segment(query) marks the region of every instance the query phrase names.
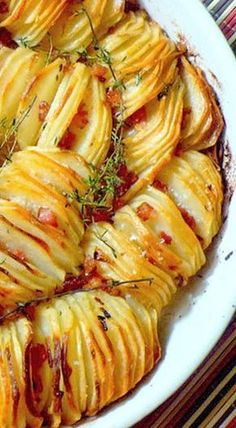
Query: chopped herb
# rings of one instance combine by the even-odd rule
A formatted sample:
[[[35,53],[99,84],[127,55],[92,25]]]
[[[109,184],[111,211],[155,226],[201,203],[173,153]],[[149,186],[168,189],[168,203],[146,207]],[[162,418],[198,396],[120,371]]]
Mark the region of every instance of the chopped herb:
[[[139,72],[135,77],[135,82],[136,86],[140,86],[139,85],[141,82],[143,78],[141,74]]]
[[[19,127],[23,122],[29,114],[37,98],[37,96],[35,96],[30,104],[24,111],[20,112],[19,116],[16,118],[12,119],[12,123],[8,128],[6,124],[7,123],[7,119],[6,122],[4,117],[4,122],[3,122],[6,128],[6,131],[3,140],[0,144],[0,149],[2,149],[4,145],[10,142],[11,142],[11,147],[2,166],[3,169],[10,161],[11,163],[11,158],[17,144],[17,132]]]
[[[104,237],[107,234],[108,230],[105,230],[101,236],[98,232],[95,232],[95,236],[111,250],[114,257],[117,258],[117,254],[115,249],[110,245]]]
[[[108,329],[106,321],[106,317],[102,316],[103,315],[98,315],[97,317],[101,324],[104,331],[107,331]]]
[[[26,48],[31,48],[29,38],[28,40],[27,36],[23,36],[25,37],[20,37],[17,41],[19,44]]]
[[[104,314],[104,315],[107,319],[111,318],[111,314],[104,308],[101,307],[100,309],[101,309]]]

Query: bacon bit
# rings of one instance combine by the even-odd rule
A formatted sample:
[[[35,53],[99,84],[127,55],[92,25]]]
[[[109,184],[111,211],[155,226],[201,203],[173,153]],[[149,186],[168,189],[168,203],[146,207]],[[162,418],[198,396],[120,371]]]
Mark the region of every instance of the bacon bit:
[[[88,112],[89,111],[85,110],[85,105],[83,102],[79,107],[77,112],[72,121],[72,126],[74,126],[81,129],[85,128],[85,126],[89,123],[88,116]]]
[[[4,14],[9,12],[9,10],[8,6],[6,2],[2,1],[1,3],[0,1],[0,14]]]
[[[91,273],[96,272],[97,268],[97,264],[94,258],[88,256],[88,257],[85,258],[84,263],[84,271],[86,276],[90,275]]]
[[[10,32],[5,28],[0,28],[0,46],[4,46],[6,47],[13,48],[13,49],[17,47],[17,45],[13,40]]]
[[[168,188],[166,185],[167,184],[165,184],[158,179],[156,178],[153,183],[153,187],[154,187],[159,190],[165,192],[167,192]]]
[[[92,266],[91,264],[89,268],[86,269],[91,269],[91,271],[86,273],[84,268],[80,275],[75,277],[73,276],[69,277],[64,281],[62,289],[57,289],[57,294],[63,292],[75,291],[84,288],[85,286],[88,287],[92,288],[99,287],[106,287],[107,285],[107,281],[102,277],[98,271],[96,261],[92,259],[94,263],[94,267],[92,270]],[[85,266],[87,262],[85,261]]]
[[[138,4],[137,0],[126,0],[125,5],[125,11],[126,13],[130,11],[134,11],[134,12],[140,9],[139,5]]]
[[[48,102],[46,101],[41,101],[39,104],[39,110],[38,117],[41,122],[45,122],[43,121],[45,120],[48,113],[50,107]]]
[[[126,120],[126,125],[127,125],[131,127],[140,123],[145,122],[146,122],[147,118],[145,105],[135,112],[129,117]]]
[[[196,226],[196,222],[193,216],[190,215],[185,209],[181,208],[180,207],[180,211],[182,216],[184,220],[192,230],[195,230]]]
[[[162,241],[164,241],[165,244],[170,245],[172,242],[172,237],[167,234],[163,231],[160,232],[160,237]]]
[[[112,26],[108,29],[107,33],[109,34],[113,34],[115,31],[116,30],[116,26],[114,26],[116,25]]]
[[[99,81],[103,83],[107,80],[106,79],[107,68],[99,64],[94,64],[91,70],[92,75],[98,78]]]
[[[181,129],[185,129],[185,128],[187,124],[188,116],[192,113],[192,109],[189,107],[185,108],[183,108],[183,112],[181,125]]]
[[[116,193],[119,198],[124,195],[127,191],[138,179],[138,177],[136,173],[132,171],[129,171],[126,164],[125,163],[121,163],[123,164],[120,164],[117,174],[120,179],[122,180],[122,184],[119,185],[116,190]]]
[[[49,225],[56,228],[58,227],[58,224],[57,219],[55,215],[50,209],[46,207],[43,207],[39,209],[38,215],[38,219],[41,223]]]
[[[180,157],[184,152],[182,145],[182,144],[181,140],[177,145],[174,152],[174,155]]]
[[[113,210],[116,211],[124,206],[125,204],[124,200],[121,198],[117,198],[115,197],[113,201]]]
[[[118,107],[121,101],[121,95],[119,90],[117,89],[109,89],[107,93],[106,94],[106,103],[112,107],[113,108]]]
[[[147,221],[151,217],[154,212],[154,208],[150,205],[148,203],[144,202],[138,207],[136,211],[138,216],[144,221]]]
[[[147,255],[147,258],[148,262],[152,264],[152,265],[156,265],[156,261],[151,255]]]
[[[75,134],[67,130],[65,134],[59,143],[58,146],[59,147],[62,149],[69,150],[71,149],[74,143],[76,138]]]
[[[40,370],[44,363],[47,359],[47,351],[44,345],[42,344],[35,344],[30,347],[30,361],[32,377],[32,381],[34,393],[37,395],[41,394],[43,390],[43,386],[42,381],[40,375]]]
[[[23,308],[23,312],[25,316],[26,316],[28,320],[33,321],[34,321],[35,317],[36,310],[36,306],[35,306],[31,304],[31,305],[26,306]]]
[[[14,257],[18,260],[22,262],[28,261],[27,260],[25,254],[20,250],[18,249],[16,249],[11,252],[11,253],[13,256]]]

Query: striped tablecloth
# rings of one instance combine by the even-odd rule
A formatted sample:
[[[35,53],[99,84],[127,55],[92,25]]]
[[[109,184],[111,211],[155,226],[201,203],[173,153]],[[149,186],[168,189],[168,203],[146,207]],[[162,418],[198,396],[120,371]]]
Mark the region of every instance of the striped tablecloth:
[[[209,355],[201,365],[185,383],[182,387],[154,412],[139,423],[135,425],[135,428],[236,428],[236,318],[234,318],[221,339]],[[213,16],[228,40],[236,55],[236,0],[202,0]]]

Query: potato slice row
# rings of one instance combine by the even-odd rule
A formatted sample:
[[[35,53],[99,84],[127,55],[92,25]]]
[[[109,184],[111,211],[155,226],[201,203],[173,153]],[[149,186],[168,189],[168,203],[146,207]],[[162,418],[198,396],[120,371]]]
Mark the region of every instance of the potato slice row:
[[[208,156],[196,151],[190,150],[179,157],[173,157],[169,164],[160,171],[157,176],[160,181],[166,186],[167,192],[172,199],[180,209],[185,220],[190,225],[200,241],[203,248],[207,248],[210,244],[213,238],[219,230],[221,223],[221,211],[223,196],[222,183],[220,175],[213,163]]]
[[[15,41],[19,44],[26,45],[30,47],[37,45],[41,41],[48,31],[64,10],[68,3],[68,0],[53,0],[49,2],[46,0],[22,0],[14,2],[8,0],[7,2],[9,12],[3,16],[4,19],[0,22],[0,26],[8,29],[12,34]]]
[[[56,155],[60,160],[63,153],[58,149],[51,152],[33,149],[13,154],[12,163],[5,167],[0,176],[0,236],[1,262],[0,266],[1,282],[0,304],[6,308],[20,302],[25,302],[37,297],[52,295],[59,289],[65,278],[66,273],[78,274],[83,260],[83,255],[80,244],[84,231],[84,226],[80,214],[80,207],[77,201],[72,202],[70,196],[75,191],[82,195],[86,192],[87,188],[84,180],[90,173],[89,169],[81,158],[74,153],[67,152],[64,156],[64,166],[56,161]],[[78,174],[79,164],[84,175]],[[76,163],[76,171],[72,168]]]
[[[124,395],[135,386],[160,358],[160,348],[157,332],[160,308],[153,303],[146,307],[139,299],[132,296],[132,291],[127,292],[121,285],[119,289],[120,296],[114,296],[104,291],[87,291],[56,298],[35,307],[33,316],[30,321],[22,317],[15,321],[8,322],[0,327],[0,350],[1,354],[0,375],[1,383],[0,387],[1,405],[0,417],[1,425],[7,428],[41,427],[42,422],[41,414],[49,426],[58,427],[62,423],[71,425],[79,420],[82,415],[92,415],[105,406]]]
[[[92,43],[93,36],[88,18],[84,10],[85,8],[91,20],[94,29],[98,37],[103,35],[121,19],[124,13],[124,8],[125,0],[85,0],[83,4],[73,3],[67,8],[65,12],[53,27],[50,32],[53,44],[58,50],[71,53],[80,51],[88,47]]]
[[[186,149],[193,148],[199,150],[205,149],[214,145],[217,141],[223,129],[223,120],[212,90],[206,81],[201,71],[190,64],[186,58],[182,57],[181,62],[181,75],[186,88],[186,92],[184,104],[185,112],[184,128],[182,134],[182,146]]]
[[[125,150],[125,157],[129,170],[133,171],[138,175],[139,179],[126,195],[127,199],[139,189],[141,189],[145,184],[152,183],[157,173],[165,164],[169,162],[180,139],[183,108],[184,86],[179,77],[178,77],[172,87],[169,87],[168,94],[160,99],[154,99],[144,106],[144,119],[141,123],[132,125],[126,132],[124,140]]]

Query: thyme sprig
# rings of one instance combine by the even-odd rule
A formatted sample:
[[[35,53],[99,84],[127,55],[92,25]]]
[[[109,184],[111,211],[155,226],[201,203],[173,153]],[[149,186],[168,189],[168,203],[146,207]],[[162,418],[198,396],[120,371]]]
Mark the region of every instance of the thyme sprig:
[[[87,209],[108,210],[112,209],[112,202],[115,196],[117,188],[122,183],[122,179],[119,176],[119,169],[121,164],[125,164],[124,153],[123,135],[124,129],[124,113],[125,109],[123,99],[123,92],[125,89],[125,85],[117,76],[113,67],[111,55],[107,49],[100,45],[99,41],[97,36],[90,16],[86,8],[82,7],[80,11],[74,12],[78,14],[84,13],[88,20],[92,35],[92,44],[95,54],[94,56],[90,55],[87,49],[83,49],[81,52],[82,59],[86,60],[90,63],[99,63],[107,66],[110,71],[113,81],[112,90],[118,90],[120,95],[120,100],[117,106],[117,110],[115,116],[115,121],[111,135],[112,151],[100,169],[93,168],[92,174],[85,181],[88,186],[88,190],[85,195],[80,196],[77,190],[68,195],[68,200],[71,201],[75,200],[81,204],[82,214],[86,222],[86,213]]]
[[[8,320],[13,320],[17,317],[23,315],[27,316],[27,308],[35,307],[40,304],[48,302],[54,298],[63,297],[69,295],[73,295],[79,293],[91,292],[96,291],[103,291],[110,290],[117,287],[125,285],[129,285],[133,288],[138,288],[137,283],[141,283],[148,282],[150,286],[153,282],[154,278],[139,278],[137,279],[124,281],[112,280],[108,280],[106,286],[89,288],[81,288],[77,290],[68,291],[56,294],[55,296],[47,297],[41,297],[25,303],[18,303],[17,308],[0,317],[0,324]]]
[[[4,137],[1,143],[0,144],[0,151],[6,144],[11,143],[11,147],[1,168],[4,168],[10,161],[11,163],[11,158],[17,144],[17,132],[20,126],[24,121],[29,114],[33,107],[37,98],[37,96],[35,96],[32,101],[26,109],[21,112],[20,112],[19,116],[14,118],[10,126],[8,126],[8,123],[7,118],[3,118],[0,123],[0,127],[4,130]]]

